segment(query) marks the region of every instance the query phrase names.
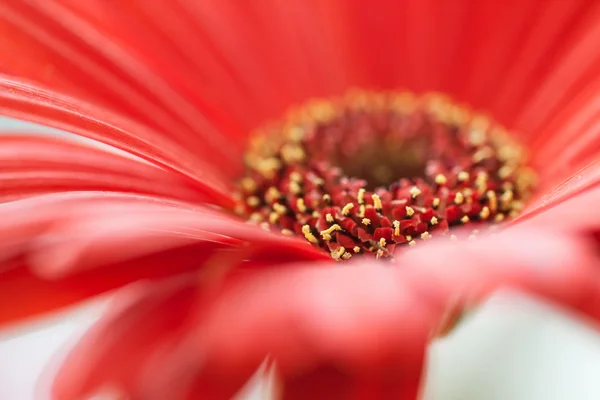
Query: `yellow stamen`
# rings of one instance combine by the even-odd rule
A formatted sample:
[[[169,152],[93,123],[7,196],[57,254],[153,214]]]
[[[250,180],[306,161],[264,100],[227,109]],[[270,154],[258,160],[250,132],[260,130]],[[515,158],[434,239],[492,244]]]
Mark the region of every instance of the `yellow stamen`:
[[[362,221],[363,224],[368,226],[369,224],[370,226],[371,220],[367,218],[363,218]]]
[[[465,198],[464,199],[464,195],[460,192],[457,192],[454,200],[455,204],[459,205],[463,203]]]
[[[416,198],[417,197],[421,194],[421,190],[416,186],[414,186],[410,189],[409,190],[410,195],[411,193],[412,198]]]
[[[298,210],[302,213],[306,212],[307,210],[307,208],[305,204],[304,199],[300,198],[298,198],[296,203]]]
[[[246,199],[247,204],[251,207],[257,207],[259,206],[261,202],[259,198],[256,196],[251,196]]]
[[[383,206],[380,198],[377,194],[374,194],[370,197],[372,197],[374,204],[374,208],[378,211],[382,210]]]
[[[479,214],[480,218],[483,220],[487,219],[490,215],[490,209],[486,206],[484,206]]]
[[[460,182],[464,182],[468,180],[470,176],[468,172],[464,171],[462,171],[457,174],[457,180]]]
[[[320,233],[322,236],[326,235],[330,235],[335,231],[340,231],[341,229],[341,227],[337,224],[335,224],[333,225],[327,229],[320,232]]]
[[[396,236],[400,236],[400,222],[396,220],[394,220],[393,223],[394,231],[394,235]]]
[[[275,203],[272,207],[274,211],[281,215],[285,214],[287,212],[287,208],[281,204],[279,203]]]
[[[366,190],[363,188],[358,189],[357,200],[359,204],[360,205],[364,204],[365,198],[364,200]]]
[[[349,215],[350,211],[354,208],[354,204],[352,203],[348,203],[343,207],[341,213],[345,216]]]
[[[409,206],[406,206],[406,212],[407,216],[411,217],[413,216],[415,212],[413,208]]]
[[[316,244],[318,243],[318,240],[311,231],[310,226],[308,225],[303,225],[302,228],[302,232],[307,240],[311,243]]]

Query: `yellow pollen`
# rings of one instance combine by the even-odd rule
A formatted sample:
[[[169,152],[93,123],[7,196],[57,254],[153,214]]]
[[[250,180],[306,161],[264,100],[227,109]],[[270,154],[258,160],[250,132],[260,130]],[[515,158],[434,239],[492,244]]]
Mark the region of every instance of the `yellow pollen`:
[[[335,224],[333,225],[327,229],[320,232],[321,235],[329,235],[335,231],[337,231],[341,230],[341,227],[337,224]]]
[[[436,197],[436,198],[433,199],[432,204],[433,207],[437,207],[439,206],[441,201],[440,200],[440,199]]]
[[[282,229],[281,231],[282,235],[287,236],[293,236],[294,234],[294,232],[288,229]]]
[[[384,254],[384,251],[382,249],[378,249],[376,253],[376,259],[377,259],[381,258]]]
[[[320,216],[321,216],[319,212],[315,210],[316,211],[313,211],[311,215],[312,215],[313,218],[320,218]]]
[[[505,218],[504,214],[500,213],[498,215],[497,213],[494,219],[495,222],[500,222],[504,220]]]
[[[329,234],[323,234],[321,235],[323,239],[323,240],[327,241],[331,241],[332,240],[332,236]]]
[[[353,250],[355,253],[359,253],[360,252],[360,248],[359,246],[355,246],[353,249]]]
[[[279,203],[274,203],[272,207],[275,212],[281,215],[285,214],[287,212],[287,208],[281,204]]]
[[[380,198],[377,194],[374,194],[370,197],[372,197],[374,204],[374,208],[378,211],[382,210],[383,206]]]
[[[270,225],[266,222],[261,222],[259,225],[261,228],[262,229],[266,231],[270,231]]]
[[[410,195],[411,193],[412,198],[415,198],[421,194],[421,190],[418,187],[414,186],[409,190]]]
[[[396,220],[394,220],[393,223],[394,231],[394,235],[396,236],[400,236],[400,222]]]
[[[497,208],[497,199],[495,191],[489,190],[486,192],[486,195],[489,201],[489,207],[492,212],[495,212]]]
[[[413,246],[416,245],[416,242],[413,240],[409,241],[408,244],[409,246]]]
[[[407,235],[406,234],[405,239],[410,242],[412,240],[412,236],[411,235]]]
[[[436,225],[438,222],[438,218],[434,216],[433,216],[430,221],[431,226],[432,225]]]
[[[514,196],[512,190],[506,190],[501,196],[501,203],[503,208],[507,208],[510,202],[513,200]]]
[[[360,205],[364,204],[365,198],[364,200],[366,190],[363,188],[358,189],[357,200]]]
[[[329,194],[324,194],[322,197],[323,201],[325,201],[325,203],[330,204],[331,202],[331,198]]]
[[[259,212],[255,212],[250,215],[249,220],[251,222],[257,224],[263,220],[262,214],[259,213]]]
[[[488,147],[483,147],[475,153],[473,155],[472,160],[476,163],[478,163],[484,160],[493,156],[494,155],[494,151],[492,148]]]
[[[470,220],[468,216],[466,215],[464,216],[459,220],[464,224],[465,224],[469,222]]]
[[[442,174],[437,174],[435,178],[435,182],[439,185],[443,185],[447,183],[447,178]]]
[[[316,244],[318,243],[318,239],[314,236],[310,229],[310,226],[308,225],[303,225],[302,228],[302,232],[307,240],[311,243]]]
[[[488,218],[490,215],[490,209],[486,206],[484,206],[479,214],[480,218],[484,220]]]
[[[413,216],[415,212],[413,208],[409,206],[406,206],[406,212],[407,216],[411,217]]]
[[[300,198],[298,198],[296,203],[298,210],[302,213],[306,212],[307,210],[307,208],[305,204],[304,199]]]
[[[365,209],[366,209],[364,204],[361,204],[359,207],[359,212],[358,216],[361,218],[363,218],[365,215]]]
[[[312,183],[318,186],[322,186],[325,183],[324,180],[318,177],[314,177],[310,179]]]
[[[458,181],[463,182],[469,180],[469,173],[465,171],[462,171],[458,173],[457,176]]]
[[[461,192],[457,192],[455,196],[454,202],[458,205],[462,204],[464,201],[464,196]]]
[[[379,244],[381,247],[385,247],[387,243],[386,242],[385,238],[380,238],[379,243]]]
[[[296,172],[291,172],[289,176],[290,180],[294,182],[299,183],[302,181],[302,176],[300,173]]]
[[[362,221],[363,224],[368,226],[369,224],[370,226],[371,220],[367,218],[363,218]]]
[[[340,257],[344,260],[347,260],[351,258],[353,254],[346,252]]]
[[[275,224],[279,219],[279,214],[278,214],[275,212],[271,212],[269,215],[269,221],[271,224]]]
[[[498,171],[498,176],[502,179],[507,179],[514,171],[514,167],[510,165],[503,165]]]
[[[297,195],[298,194],[302,192],[302,189],[299,183],[295,181],[291,181],[290,184],[290,190],[292,193]]]
[[[344,216],[347,216],[354,207],[354,204],[352,203],[347,203],[342,209],[342,211],[341,211]]]
[[[258,207],[260,204],[260,199],[256,196],[249,196],[246,201],[249,206],[252,207]]]
[[[273,178],[275,176],[275,172],[281,168],[281,161],[276,158],[268,158],[260,161],[256,167],[256,168],[261,175],[269,179]]]
[[[338,260],[343,256],[345,252],[345,248],[343,247],[341,247],[336,250],[333,250],[331,251],[331,255],[333,259]]]
[[[289,143],[284,145],[281,150],[281,154],[282,158],[286,164],[293,164],[301,162],[305,159],[305,154],[303,149],[300,145],[293,143]]]
[[[240,182],[243,189],[245,191],[249,193],[253,193],[257,188],[257,185],[253,178],[248,177],[244,177]]]
[[[426,231],[421,234],[421,239],[426,240],[431,238],[432,237],[430,233]]]
[[[333,223],[335,221],[333,217],[330,213],[327,213],[326,216],[326,221],[330,223]]]

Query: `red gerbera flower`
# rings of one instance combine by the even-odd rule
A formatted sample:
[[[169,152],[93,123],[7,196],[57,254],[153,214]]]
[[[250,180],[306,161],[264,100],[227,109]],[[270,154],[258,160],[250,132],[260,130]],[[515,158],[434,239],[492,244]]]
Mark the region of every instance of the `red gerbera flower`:
[[[593,1],[379,1],[195,2],[87,1],[7,2],[0,4],[0,50],[10,56],[0,60],[0,109],[3,114],[48,125],[109,145],[112,151],[63,138],[1,136],[0,322],[6,323],[56,309],[130,283],[109,314],[75,348],[55,380],[55,399],[74,399],[114,384],[134,398],[224,398],[236,392],[266,358],[281,377],[285,398],[416,398],[425,349],[431,334],[450,328],[455,317],[500,286],[512,285],[600,319],[598,261],[600,150],[600,3]],[[490,116],[470,111],[465,104],[490,111]]]

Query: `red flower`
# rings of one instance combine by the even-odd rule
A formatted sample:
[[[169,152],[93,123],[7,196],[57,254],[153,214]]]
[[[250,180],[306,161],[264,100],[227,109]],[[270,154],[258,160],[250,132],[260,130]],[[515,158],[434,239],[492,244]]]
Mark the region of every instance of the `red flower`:
[[[75,348],[55,380],[54,397],[72,400],[115,383],[134,398],[224,398],[236,392],[265,359],[277,370],[287,398],[374,398],[417,397],[425,348],[432,334],[451,328],[454,318],[497,288],[509,285],[537,294],[598,319],[600,315],[599,226],[600,135],[596,121],[600,111],[600,3],[593,1],[374,1],[207,2],[113,2],[91,1],[6,2],[0,5],[0,50],[9,56],[0,60],[0,109],[3,114],[56,127],[110,146],[97,148],[71,139],[8,135],[0,137],[0,216],[0,323],[7,323],[59,308],[125,285],[112,310]],[[364,93],[294,112],[268,136],[253,135],[260,145],[249,146],[249,131],[312,97],[335,97],[355,86],[388,91],[403,88],[415,93],[443,92],[478,109],[488,109],[532,155],[529,162],[540,182],[532,198],[520,147],[504,140],[499,126],[450,103],[401,95]],[[515,217],[525,201],[525,210],[495,236],[479,233],[476,241],[443,239],[506,217]],[[359,170],[368,181],[344,179],[343,171]],[[413,167],[423,178],[398,180]],[[373,258],[394,257],[392,268]],[[251,188],[239,188],[238,181],[245,174]],[[258,221],[266,230],[245,222]]]

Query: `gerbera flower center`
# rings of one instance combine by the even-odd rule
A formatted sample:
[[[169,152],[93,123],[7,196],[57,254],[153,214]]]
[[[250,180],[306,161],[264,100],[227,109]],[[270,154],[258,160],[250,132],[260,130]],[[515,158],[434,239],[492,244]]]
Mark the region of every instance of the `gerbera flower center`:
[[[263,128],[253,134],[246,159],[247,173],[240,183],[238,212],[263,228],[277,230],[286,235],[298,235],[329,253],[336,260],[348,259],[357,254],[391,258],[399,246],[411,246],[438,235],[458,239],[450,228],[457,226],[469,227],[460,231],[472,238],[484,227],[517,216],[533,189],[534,175],[526,165],[525,152],[504,129],[485,116],[475,114],[439,95],[428,95],[418,98],[409,93],[383,93],[355,92],[339,99],[312,102],[300,108],[291,110],[283,121]]]

